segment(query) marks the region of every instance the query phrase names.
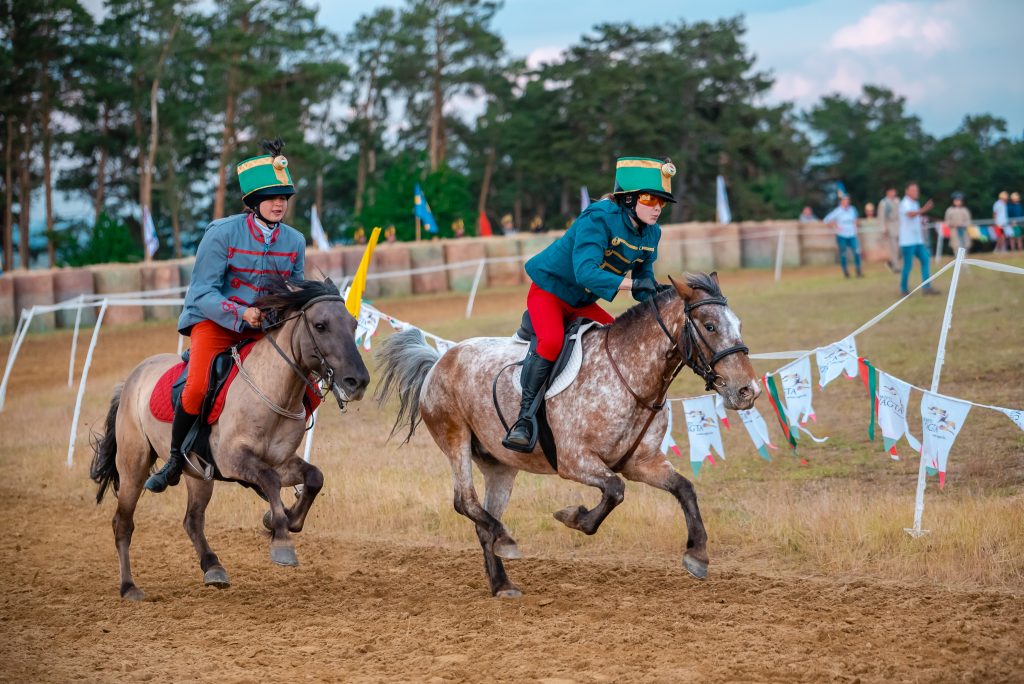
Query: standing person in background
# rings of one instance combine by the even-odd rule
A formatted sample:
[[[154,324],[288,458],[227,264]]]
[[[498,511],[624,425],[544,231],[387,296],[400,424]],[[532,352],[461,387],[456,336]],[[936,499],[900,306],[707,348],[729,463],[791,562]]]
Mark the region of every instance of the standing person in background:
[[[996,234],[997,244],[995,250],[997,252],[1003,252],[1007,251],[1006,245],[1005,228],[1009,222],[1007,201],[1009,195],[1005,190],[999,193],[997,201],[993,205],[993,229]]]
[[[846,252],[849,248],[853,255],[857,277],[863,277],[861,266],[861,258],[857,236],[858,218],[857,210],[851,205],[850,198],[844,195],[840,200],[840,204],[824,218],[824,222],[835,230],[841,268],[846,279],[850,277],[847,265]]]
[[[866,221],[867,220],[874,219],[876,215],[875,212],[875,205],[870,202],[865,204],[864,211]]]
[[[1024,227],[1022,227],[1022,220],[1024,220],[1024,209],[1021,204],[1020,199],[1020,194],[1014,191],[1010,196],[1010,202],[1007,208],[1008,222],[1013,231],[1013,236],[1010,240],[1010,249],[1019,251],[1024,250]]]
[[[970,226],[972,219],[969,209],[965,206],[963,201],[964,197],[963,193],[955,191],[952,195],[953,203],[945,212],[944,222],[950,228],[951,236],[956,236],[956,249],[963,248],[969,251],[970,244],[966,229]]]
[[[911,182],[907,185],[905,195],[899,205],[899,242],[903,262],[900,283],[901,295],[909,294],[908,281],[914,257],[920,261],[922,283],[930,278],[929,251],[925,245],[924,234],[925,228],[921,218],[933,205],[931,199],[922,206],[918,204],[919,188],[916,182]],[[930,285],[925,285],[924,294],[929,295],[938,294],[938,290],[933,289]]]
[[[810,206],[804,206],[802,211],[798,219],[800,223],[807,223],[816,222],[819,220],[815,214]]]
[[[501,227],[503,235],[508,236],[514,236],[517,232],[514,224],[514,220],[512,214],[506,214],[501,217]]]
[[[902,261],[902,254],[899,239],[899,227],[900,223],[899,210],[900,203],[895,186],[887,186],[885,198],[881,199],[878,205],[878,216],[881,220],[882,234],[890,255],[887,265],[894,273],[900,272]]]

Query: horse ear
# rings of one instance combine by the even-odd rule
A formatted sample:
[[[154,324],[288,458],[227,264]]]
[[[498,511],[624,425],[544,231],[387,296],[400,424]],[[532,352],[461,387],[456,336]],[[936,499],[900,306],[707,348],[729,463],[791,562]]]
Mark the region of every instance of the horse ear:
[[[668,278],[670,282],[680,296],[682,298],[688,301],[693,295],[693,289],[684,283],[683,284],[677,283],[669,274]]]
[[[711,279],[712,279],[716,286],[720,286],[719,280],[718,276],[717,271],[714,271],[709,274]]]

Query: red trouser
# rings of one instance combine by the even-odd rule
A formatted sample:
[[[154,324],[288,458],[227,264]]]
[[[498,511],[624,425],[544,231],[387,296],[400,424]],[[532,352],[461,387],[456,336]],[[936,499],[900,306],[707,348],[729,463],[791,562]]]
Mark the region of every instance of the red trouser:
[[[565,324],[576,318],[587,318],[602,324],[610,324],[615,320],[612,316],[595,303],[580,307],[572,307],[555,295],[540,288],[535,284],[531,284],[527,300],[527,306],[537,339],[536,354],[549,361],[555,361],[561,351],[564,342]]]
[[[209,377],[210,367],[215,356],[228,349],[234,344],[244,339],[253,339],[262,337],[261,333],[251,331],[244,333],[237,333],[222,327],[211,321],[201,321],[191,328],[189,371],[181,397],[181,404],[185,411],[196,416],[201,410],[202,404],[209,387]]]

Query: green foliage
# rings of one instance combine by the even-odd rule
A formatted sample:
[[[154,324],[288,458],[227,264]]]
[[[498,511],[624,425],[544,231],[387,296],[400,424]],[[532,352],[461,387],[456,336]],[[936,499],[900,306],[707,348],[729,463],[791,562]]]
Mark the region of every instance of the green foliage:
[[[58,262],[63,265],[76,267],[102,263],[119,262],[137,262],[142,260],[142,245],[132,236],[139,231],[133,231],[124,223],[104,212],[100,214],[99,219],[91,228],[82,224],[78,224],[61,233],[62,238],[57,245]]]

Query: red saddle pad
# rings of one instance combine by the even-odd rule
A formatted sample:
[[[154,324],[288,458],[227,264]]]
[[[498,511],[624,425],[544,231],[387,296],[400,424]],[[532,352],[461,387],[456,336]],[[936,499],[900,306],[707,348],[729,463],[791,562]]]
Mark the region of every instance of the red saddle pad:
[[[173,421],[174,412],[171,395],[172,386],[180,375],[186,364],[181,362],[167,370],[160,378],[153,389],[150,400],[150,410],[153,417],[160,421],[169,423]],[[228,390],[238,373],[237,365],[232,367],[226,382],[216,397],[211,410],[207,418],[207,422],[212,425],[217,421],[223,410]],[[307,387],[305,391],[304,405],[307,419],[320,403],[320,399]],[[239,350],[239,356],[243,361],[247,356],[256,342],[251,342]]]

